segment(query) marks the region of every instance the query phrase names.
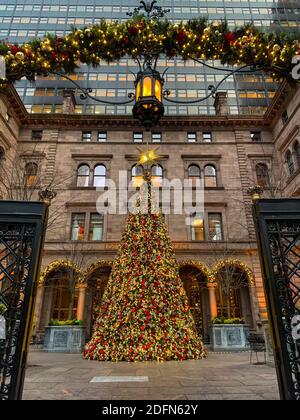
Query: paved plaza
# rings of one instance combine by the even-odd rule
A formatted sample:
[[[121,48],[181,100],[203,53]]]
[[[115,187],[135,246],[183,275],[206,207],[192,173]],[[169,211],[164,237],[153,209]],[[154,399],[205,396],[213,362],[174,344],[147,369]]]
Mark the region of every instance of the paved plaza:
[[[248,352],[232,354],[210,353],[207,359],[165,363],[147,362],[130,363],[124,362],[117,363],[89,361],[83,360],[79,354],[55,354],[36,351],[30,353],[23,398],[29,400],[46,399],[83,400],[205,400],[244,400],[279,399],[275,370],[270,365],[249,365],[250,356]]]

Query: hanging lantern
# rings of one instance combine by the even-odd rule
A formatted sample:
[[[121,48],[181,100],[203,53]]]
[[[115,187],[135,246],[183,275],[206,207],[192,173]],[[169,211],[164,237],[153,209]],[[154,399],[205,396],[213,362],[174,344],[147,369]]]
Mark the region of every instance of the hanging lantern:
[[[160,73],[151,67],[151,63],[149,60],[146,64],[146,69],[138,73],[136,82],[135,83],[135,104],[133,108],[133,116],[139,120],[147,129],[157,124],[160,119],[164,114],[164,107],[162,102],[164,81],[160,75]]]

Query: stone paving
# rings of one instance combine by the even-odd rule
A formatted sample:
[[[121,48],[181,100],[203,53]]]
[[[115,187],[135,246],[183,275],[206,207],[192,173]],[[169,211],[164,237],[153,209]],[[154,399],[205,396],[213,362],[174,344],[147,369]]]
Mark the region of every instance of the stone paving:
[[[134,363],[121,362],[117,363],[89,361],[83,360],[79,354],[57,354],[33,351],[30,354],[24,389],[23,399],[32,400],[44,399],[77,400],[218,400],[271,400],[279,399],[275,370],[270,365],[249,365],[250,356],[247,352],[231,354],[217,353],[209,353],[208,358],[203,360],[192,360],[180,362],[175,362],[158,363],[154,362]],[[106,376],[149,376],[149,382],[121,382],[89,383],[93,377]]]

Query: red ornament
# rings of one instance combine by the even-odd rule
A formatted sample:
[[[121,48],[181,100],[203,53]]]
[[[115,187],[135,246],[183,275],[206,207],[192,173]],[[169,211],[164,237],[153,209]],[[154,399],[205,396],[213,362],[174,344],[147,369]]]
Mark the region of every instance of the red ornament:
[[[226,41],[230,44],[233,44],[235,42],[236,38],[236,36],[231,32],[227,32],[229,33],[226,33],[224,37]]]
[[[17,53],[21,50],[20,49],[18,46],[14,45],[10,47],[10,50],[13,55],[17,55],[15,54]]]
[[[139,28],[136,26],[132,26],[128,27],[128,33],[132,36],[136,36],[138,34]]]
[[[184,30],[180,30],[176,35],[175,37],[178,42],[180,43],[184,43],[187,39],[187,35],[185,31]]]

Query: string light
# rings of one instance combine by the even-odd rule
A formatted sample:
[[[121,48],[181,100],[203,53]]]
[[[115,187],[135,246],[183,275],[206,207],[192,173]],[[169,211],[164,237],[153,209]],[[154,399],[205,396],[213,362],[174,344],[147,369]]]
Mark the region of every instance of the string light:
[[[128,55],[135,58],[147,53],[164,54],[168,57],[176,56],[186,59],[190,56],[207,60],[219,60],[225,64],[232,64],[243,63],[251,66],[264,67],[266,71],[279,78],[283,76],[288,77],[291,70],[293,57],[300,54],[300,36],[294,40],[288,38],[285,34],[265,33],[256,28],[247,25],[237,29],[233,32],[229,31],[226,23],[214,22],[210,24],[201,19],[185,23],[174,24],[170,21],[151,20],[143,17],[139,17],[125,22],[114,21],[110,22],[104,20],[98,25],[82,29],[74,28],[71,33],[63,37],[48,35],[43,39],[36,39],[22,45],[12,44],[6,41],[0,41],[0,55],[5,57],[8,81],[18,80],[26,73],[35,73],[47,71],[63,71],[70,74],[75,70],[78,62],[97,65],[102,60],[110,61],[119,59]],[[281,65],[279,70],[276,65],[280,59]]]

